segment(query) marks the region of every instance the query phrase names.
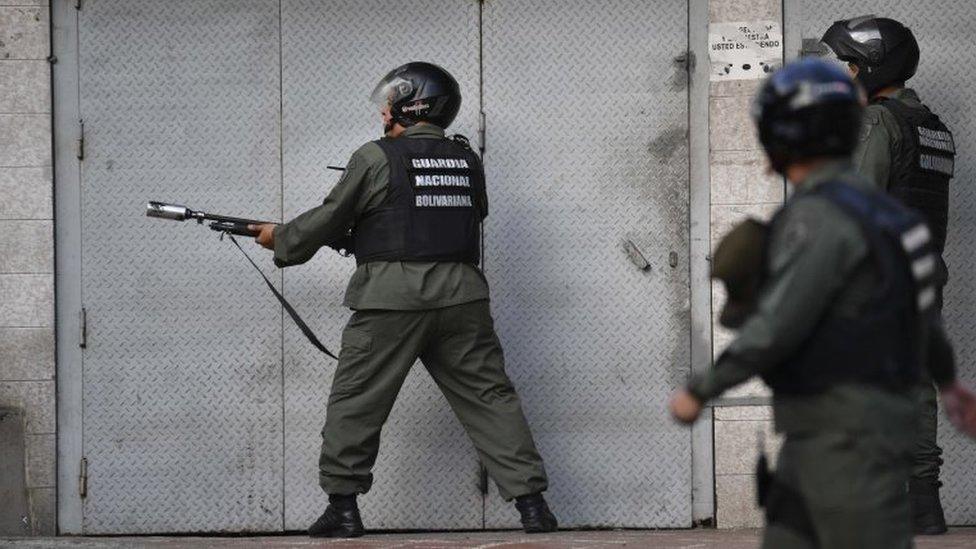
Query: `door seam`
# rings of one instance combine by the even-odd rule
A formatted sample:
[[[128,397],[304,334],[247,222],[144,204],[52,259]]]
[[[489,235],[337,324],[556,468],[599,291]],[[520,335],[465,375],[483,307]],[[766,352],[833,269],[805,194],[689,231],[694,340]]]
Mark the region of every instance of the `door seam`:
[[[284,346],[285,334],[285,313],[283,307],[279,307],[280,335],[280,355],[281,413],[281,532],[286,531],[286,479],[287,456],[286,403],[285,352]],[[279,219],[282,223],[284,219],[284,161],[283,138],[284,131],[283,110],[283,99],[284,95],[283,84],[283,0],[278,0],[279,100],[278,124],[279,140],[278,146],[279,160]],[[281,293],[285,295],[284,276],[284,269],[279,269]]]

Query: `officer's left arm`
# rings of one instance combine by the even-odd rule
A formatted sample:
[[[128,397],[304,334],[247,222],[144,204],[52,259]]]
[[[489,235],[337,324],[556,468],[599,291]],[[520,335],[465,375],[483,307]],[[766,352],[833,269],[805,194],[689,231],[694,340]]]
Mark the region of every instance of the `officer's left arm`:
[[[893,155],[896,148],[897,132],[893,133],[884,108],[878,105],[872,105],[865,110],[863,123],[859,137],[859,142],[853,156],[854,163],[859,173],[867,178],[881,190],[887,190],[889,183]]]
[[[812,332],[831,302],[853,270],[867,255],[866,245],[853,222],[843,217],[823,199],[807,197],[794,206],[773,236],[770,250],[769,277],[761,290],[756,310],[743,325],[737,337],[709,371],[689,384],[688,390],[702,402],[718,396],[726,390],[774,367],[792,354]]]

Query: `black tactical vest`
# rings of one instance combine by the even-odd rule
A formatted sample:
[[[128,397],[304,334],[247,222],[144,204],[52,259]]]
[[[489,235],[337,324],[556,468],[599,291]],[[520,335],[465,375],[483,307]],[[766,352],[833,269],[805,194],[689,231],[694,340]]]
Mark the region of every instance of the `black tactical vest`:
[[[875,101],[894,115],[899,125],[902,138],[902,153],[893,158],[889,183],[889,192],[911,208],[920,212],[928,223],[936,247],[940,254],[943,252],[947,233],[949,181],[953,177],[955,149],[952,134],[936,115],[926,108],[915,109],[896,99],[882,97]]]
[[[439,261],[478,264],[480,259],[480,222],[487,213],[487,205],[481,203],[484,192],[484,173],[478,156],[467,147],[452,139],[434,138],[384,138],[376,141],[386,155],[390,170],[387,198],[380,207],[367,213],[353,229],[354,251],[358,264],[374,261]]]
[[[869,245],[869,255],[879,274],[879,281],[874,294],[857,318],[841,318],[828,313],[818,324],[811,335],[794,354],[763,377],[775,393],[799,395],[819,393],[834,385],[855,382],[871,384],[894,390],[904,390],[917,380],[921,371],[922,344],[919,340],[920,326],[926,316],[934,314],[938,279],[938,261],[930,233],[922,218],[886,195],[861,190],[844,182],[829,182],[817,187],[814,193],[827,199],[859,224]],[[773,231],[779,218],[780,213],[772,222]]]

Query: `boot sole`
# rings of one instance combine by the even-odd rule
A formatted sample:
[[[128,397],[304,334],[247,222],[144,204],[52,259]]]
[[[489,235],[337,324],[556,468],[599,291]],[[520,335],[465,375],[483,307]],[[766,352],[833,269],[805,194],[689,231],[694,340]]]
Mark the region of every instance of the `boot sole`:
[[[528,534],[550,533],[558,531],[558,526],[554,525],[550,527],[541,527],[523,528],[523,531]]]
[[[338,530],[323,533],[309,534],[309,537],[314,538],[355,538],[362,537],[365,532],[361,530],[355,530],[349,531]]]

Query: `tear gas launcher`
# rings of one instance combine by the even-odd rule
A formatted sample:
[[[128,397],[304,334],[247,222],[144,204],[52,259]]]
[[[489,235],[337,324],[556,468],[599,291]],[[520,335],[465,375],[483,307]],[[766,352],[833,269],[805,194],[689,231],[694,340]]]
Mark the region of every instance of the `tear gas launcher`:
[[[201,224],[206,221],[210,222],[209,227],[215,231],[243,236],[255,237],[258,233],[254,230],[248,229],[248,225],[260,225],[272,222],[213,214],[192,210],[184,206],[153,201],[149,201],[147,207],[146,216],[179,221],[194,220]]]
[[[178,221],[195,220],[200,224],[210,221],[209,228],[221,233],[221,240],[226,234],[231,241],[241,252],[263,279],[267,286],[281,304],[313,346],[323,353],[335,359],[336,355],[323,345],[293,307],[276,288],[244,250],[236,240],[233,235],[256,237],[258,232],[247,227],[251,225],[259,225],[269,223],[265,221],[212,214],[200,211],[194,211],[184,206],[159,202],[151,201],[147,204],[146,216]]]

